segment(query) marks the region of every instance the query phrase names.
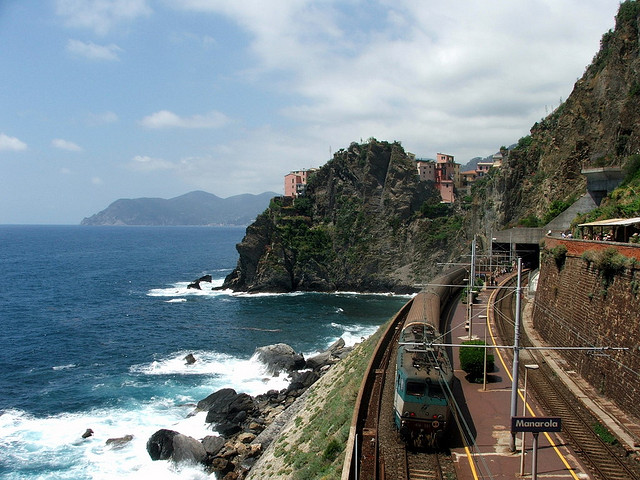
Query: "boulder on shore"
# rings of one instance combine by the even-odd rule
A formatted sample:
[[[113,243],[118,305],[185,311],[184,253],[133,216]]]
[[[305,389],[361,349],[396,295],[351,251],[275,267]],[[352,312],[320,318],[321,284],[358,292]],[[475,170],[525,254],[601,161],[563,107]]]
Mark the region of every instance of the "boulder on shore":
[[[161,429],[154,433],[147,442],[146,448],[152,460],[166,460],[170,458],[173,452],[173,437],[179,434],[178,432],[166,429]]]
[[[318,371],[336,363],[345,356],[352,350],[352,347],[345,347],[345,342],[343,338],[340,338],[335,342],[326,350],[306,360],[306,367]]]
[[[257,348],[255,353],[260,361],[266,365],[269,373],[276,376],[280,374],[283,370],[288,373],[301,369],[305,367],[305,361],[303,355],[295,352],[291,346],[280,342],[279,344],[269,345]]]
[[[207,456],[207,452],[201,442],[192,437],[181,434],[179,434],[173,437],[173,452],[171,458],[174,462],[203,463]]]
[[[206,459],[207,454],[202,443],[192,437],[187,436],[173,430],[161,429],[154,433],[149,439],[147,443],[147,450],[152,460],[171,460],[175,462],[182,462],[201,463]]]

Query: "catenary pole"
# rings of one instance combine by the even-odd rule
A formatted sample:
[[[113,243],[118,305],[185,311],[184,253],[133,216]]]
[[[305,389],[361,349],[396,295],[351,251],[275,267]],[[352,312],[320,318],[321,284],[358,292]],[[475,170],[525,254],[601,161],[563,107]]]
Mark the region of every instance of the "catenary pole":
[[[521,297],[522,258],[518,258],[517,263],[517,276],[516,299],[516,307],[514,333],[513,360],[511,401],[510,410],[510,416],[513,417],[517,416],[517,396],[518,392],[519,368],[520,334]],[[511,433],[510,448],[511,452],[515,452],[516,448],[516,433]]]

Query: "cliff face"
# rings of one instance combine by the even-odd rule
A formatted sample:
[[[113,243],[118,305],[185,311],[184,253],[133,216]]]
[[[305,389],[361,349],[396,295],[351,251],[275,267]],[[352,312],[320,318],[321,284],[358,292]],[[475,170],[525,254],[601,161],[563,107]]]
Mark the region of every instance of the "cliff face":
[[[622,3],[617,15],[615,31],[608,32],[602,37],[601,48],[576,84],[569,98],[552,113],[532,127],[530,136],[522,138],[515,149],[510,151],[501,171],[495,175],[480,203],[495,202],[495,225],[516,225],[518,220],[529,215],[542,219],[554,201],[570,201],[585,193],[586,180],[580,173],[582,168],[625,164],[629,156],[640,152],[640,91],[639,6],[634,0]],[[483,212],[479,211],[479,217],[483,218]]]
[[[269,208],[247,230],[247,234],[237,248],[240,256],[237,268],[226,279],[224,287],[236,290],[271,291],[313,290],[320,291],[351,290],[377,292],[404,292],[415,291],[414,283],[426,280],[440,269],[435,262],[446,258],[443,248],[453,236],[460,234],[461,217],[452,215],[442,218],[429,218],[429,208],[439,209],[439,194],[429,183],[419,181],[414,161],[410,159],[398,143],[379,142],[373,139],[362,145],[353,143],[348,149],[337,152],[332,160],[320,169],[309,182],[305,197],[297,199],[274,199]]]

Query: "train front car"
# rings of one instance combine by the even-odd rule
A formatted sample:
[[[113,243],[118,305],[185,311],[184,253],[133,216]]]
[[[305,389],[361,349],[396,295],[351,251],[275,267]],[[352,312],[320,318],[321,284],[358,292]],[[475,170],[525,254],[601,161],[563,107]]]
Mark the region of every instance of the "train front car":
[[[437,332],[433,326],[422,322],[415,322],[404,325],[398,349],[394,403],[394,414],[395,422],[401,436],[405,442],[417,447],[432,448],[440,448],[450,417],[449,403],[447,399],[453,377],[453,372],[448,358],[443,348],[430,346],[431,343],[439,341]]]

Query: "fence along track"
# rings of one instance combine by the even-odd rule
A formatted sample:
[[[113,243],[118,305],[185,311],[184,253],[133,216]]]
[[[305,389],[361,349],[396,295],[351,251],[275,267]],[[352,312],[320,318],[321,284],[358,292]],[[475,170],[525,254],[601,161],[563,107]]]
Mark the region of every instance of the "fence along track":
[[[558,378],[539,352],[522,350],[541,366],[538,371],[529,375],[529,384],[537,401],[543,406],[546,414],[562,417],[562,433],[575,453],[587,464],[597,478],[604,480],[640,480],[640,468],[632,468],[628,462],[615,451],[596,434],[592,427],[598,421],[588,410]],[[499,333],[504,342],[512,344],[514,340],[513,321],[515,314],[515,296],[512,289],[505,288],[497,295],[495,303],[496,312],[495,317]],[[533,346],[525,332],[521,330],[520,341],[522,347]],[[520,361],[521,375],[524,375],[524,362]],[[512,352],[506,353],[512,360]],[[511,283],[507,286],[513,287],[516,283]]]

